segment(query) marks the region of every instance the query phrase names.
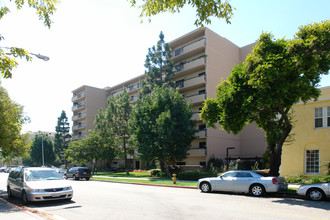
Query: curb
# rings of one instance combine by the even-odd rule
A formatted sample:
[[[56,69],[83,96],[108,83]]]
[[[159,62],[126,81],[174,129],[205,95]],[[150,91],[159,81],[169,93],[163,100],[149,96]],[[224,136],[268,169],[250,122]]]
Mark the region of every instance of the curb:
[[[24,213],[28,214],[33,217],[37,219],[44,220],[46,219],[44,218],[43,218],[40,216],[31,212],[23,207],[18,206],[12,203],[7,201],[8,200],[3,199],[1,195],[0,197],[0,200],[5,203],[15,208],[19,209],[19,210],[24,212]]]

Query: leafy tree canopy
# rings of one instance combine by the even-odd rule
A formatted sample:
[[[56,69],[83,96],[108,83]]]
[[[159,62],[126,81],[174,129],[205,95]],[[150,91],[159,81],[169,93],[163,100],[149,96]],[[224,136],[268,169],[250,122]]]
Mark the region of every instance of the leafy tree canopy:
[[[220,19],[224,18],[228,24],[233,15],[233,9],[228,1],[220,0],[141,0],[143,1],[130,0],[131,5],[135,6],[139,4],[136,2],[143,2],[138,6],[141,10],[140,17],[149,17],[150,22],[150,17],[164,12],[176,13],[177,12],[179,13],[181,9],[185,6],[189,5],[196,9],[196,19],[194,23],[197,26],[202,26],[205,24],[210,24],[211,22],[210,16],[211,17],[213,16]]]
[[[96,115],[95,126],[96,131],[100,132],[101,136],[108,140],[115,150],[116,155],[125,159],[125,166],[127,174],[129,174],[128,171],[127,154],[130,147],[129,143],[130,139],[131,131],[129,124],[130,119],[132,111],[132,106],[130,103],[130,99],[125,89],[123,92],[115,97],[110,97],[107,101],[107,106],[105,110],[100,109],[98,114]]]
[[[170,165],[174,165],[176,161],[181,161],[187,157],[187,152],[196,132],[195,125],[195,121],[191,121],[192,113],[191,105],[187,103],[184,97],[177,91],[172,88],[167,88],[166,85],[154,88],[152,94],[147,96],[143,100],[138,100],[133,116],[133,126],[134,137],[141,159],[145,161],[160,161],[166,169]]]
[[[44,163],[47,167],[47,165],[52,165],[55,160],[55,155],[53,149],[53,142],[51,138],[51,137],[44,133],[40,132],[34,137],[33,142],[31,148],[30,156],[31,160],[34,164],[38,166],[43,164],[42,155],[42,148],[43,146],[44,156]]]
[[[69,124],[68,119],[64,110],[63,109],[60,116],[58,119],[57,124],[55,128],[56,132],[55,137],[55,144],[54,142],[55,153],[59,155],[62,155],[64,151],[68,146],[71,136],[69,132],[70,132],[70,128]]]
[[[99,133],[91,131],[89,131],[89,135],[86,137],[80,140],[74,141],[69,143],[69,147],[65,151],[65,157],[69,159],[68,160],[73,162],[76,163],[83,164],[89,162],[95,161],[96,164],[97,160],[106,159],[113,159],[114,157],[114,151],[112,147],[108,145],[108,144]]]
[[[0,85],[0,156],[5,158],[8,157],[14,157],[27,156],[27,154],[30,144],[26,135],[21,135],[21,130],[24,123],[29,121],[29,118],[25,116],[23,111],[23,107],[10,99],[6,90]]]
[[[320,91],[317,87],[322,75],[328,74],[330,61],[329,50],[330,52],[330,25],[329,21],[322,22],[300,27],[298,32],[292,40],[280,39],[276,40],[272,34],[266,33],[261,34],[257,44],[250,55],[246,59],[242,64],[236,66],[227,80],[218,85],[216,91],[216,98],[212,99],[207,99],[204,106],[200,117],[210,126],[214,126],[218,122],[224,130],[237,134],[249,123],[254,122],[262,129],[266,132],[266,137],[270,154],[270,172],[274,175],[278,175],[281,158],[282,146],[286,139],[289,135],[292,128],[292,115],[290,112],[291,106],[300,101],[305,102],[309,100],[318,98]]]
[[[170,87],[175,87],[174,83],[171,77],[175,73],[174,70],[173,62],[171,59],[172,52],[169,46],[165,41],[163,32],[161,32],[159,36],[159,40],[157,44],[148,49],[148,54],[146,55],[145,66],[146,70],[145,72],[146,76],[142,83],[142,89],[140,93],[140,96],[146,95],[151,93],[154,87],[158,86],[160,87],[164,84]]]
[[[18,66],[18,62],[16,60],[17,57],[24,58],[28,61],[33,60],[29,52],[21,48],[11,47],[5,48],[0,46],[0,71],[1,77],[6,78],[12,78],[12,70]],[[39,19],[43,21],[44,25],[50,28],[52,22],[50,18],[56,10],[56,6],[59,4],[59,0],[43,0],[35,1],[27,0],[29,1],[21,0],[15,0],[14,3],[16,6],[17,11],[21,9],[26,5],[36,10],[37,16],[38,14]],[[7,14],[11,11],[9,9],[6,5],[0,8],[0,20]],[[0,33],[0,42],[5,39]]]

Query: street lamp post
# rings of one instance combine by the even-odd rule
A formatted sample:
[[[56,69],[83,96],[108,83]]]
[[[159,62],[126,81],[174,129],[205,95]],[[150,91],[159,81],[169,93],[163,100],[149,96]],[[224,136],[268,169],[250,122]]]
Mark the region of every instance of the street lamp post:
[[[43,138],[43,134],[42,136],[42,165],[44,168],[44,151]]]
[[[229,152],[227,152],[231,149],[235,149],[235,147],[227,147],[226,150],[226,160],[227,170],[228,172],[229,164],[229,157],[228,159],[229,154],[228,156]]]

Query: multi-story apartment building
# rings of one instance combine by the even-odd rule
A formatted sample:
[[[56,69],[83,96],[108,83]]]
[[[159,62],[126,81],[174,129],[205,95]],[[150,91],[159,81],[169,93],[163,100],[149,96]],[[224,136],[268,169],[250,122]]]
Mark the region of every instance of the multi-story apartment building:
[[[216,86],[220,83],[221,79],[226,79],[234,66],[244,61],[248,53],[250,53],[255,44],[251,44],[241,48],[207,28],[199,28],[170,42],[169,44],[172,51],[172,59],[176,69],[176,73],[173,78],[180,92],[185,98],[191,102],[194,114],[192,119],[197,120],[197,124],[199,131],[196,138],[191,144],[188,158],[178,164],[183,165],[200,165],[204,166],[210,157],[221,158],[226,158],[229,154],[231,158],[252,158],[261,157],[266,149],[266,143],[263,132],[257,129],[255,125],[249,125],[238,135],[232,135],[218,129],[209,128],[199,119],[199,113],[203,105],[204,100],[208,97],[214,98],[216,93]],[[145,75],[144,74],[137,77],[110,88],[103,89],[105,96],[99,98],[100,102],[103,98],[103,105],[100,104],[97,108],[105,106],[105,99],[120,93],[125,87],[130,96],[132,104],[136,101],[139,88]],[[85,89],[85,85],[73,91],[75,96],[84,91],[85,96],[89,93]],[[85,120],[80,120],[86,127],[91,125]],[[87,104],[82,111],[75,111],[74,114],[88,110]],[[73,119],[75,125],[77,125],[78,119]],[[80,102],[86,103],[85,99],[81,98]],[[133,168],[137,167],[132,163]]]
[[[98,108],[105,108],[106,104],[106,90],[84,85],[72,91],[73,95],[72,99],[73,105],[72,110],[73,114],[72,118],[73,124],[72,131],[73,135],[72,136],[73,140],[77,140],[86,137],[89,129],[94,129],[94,124],[95,116],[98,112]]]

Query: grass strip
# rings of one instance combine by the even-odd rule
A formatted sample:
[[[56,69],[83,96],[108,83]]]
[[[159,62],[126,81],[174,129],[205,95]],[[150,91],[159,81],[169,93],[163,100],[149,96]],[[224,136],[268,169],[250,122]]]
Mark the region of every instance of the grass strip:
[[[99,180],[115,182],[134,183],[144,184],[157,185],[175,186],[194,187],[196,188],[197,183],[193,182],[178,182],[175,184],[174,185],[172,181],[156,180],[148,180],[130,179],[126,179],[114,178],[108,177],[110,178],[105,178],[101,177],[93,176],[92,180]]]

